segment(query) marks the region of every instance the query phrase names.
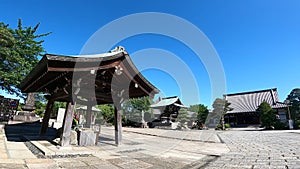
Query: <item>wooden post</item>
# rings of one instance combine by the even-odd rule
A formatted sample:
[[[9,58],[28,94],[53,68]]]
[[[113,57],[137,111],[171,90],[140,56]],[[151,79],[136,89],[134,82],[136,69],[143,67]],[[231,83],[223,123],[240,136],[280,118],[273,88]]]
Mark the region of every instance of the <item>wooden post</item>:
[[[44,135],[45,134],[47,130],[50,117],[52,109],[53,109],[54,101],[51,99],[49,99],[47,105],[45,113],[43,118],[42,125],[40,132],[40,135]]]
[[[91,111],[92,113],[92,105],[91,104],[87,104],[86,120],[86,127],[89,128],[91,127],[92,115]]]
[[[117,146],[121,144],[122,140],[122,111],[120,107],[122,106],[119,105],[115,105],[114,109],[115,125],[114,123],[115,127],[115,143]],[[118,102],[117,104],[119,104]]]
[[[60,145],[63,147],[69,146],[70,145],[71,135],[71,130],[73,119],[74,111],[76,103],[77,102],[71,103],[73,102],[68,102],[64,118],[63,125],[63,130],[60,139]]]

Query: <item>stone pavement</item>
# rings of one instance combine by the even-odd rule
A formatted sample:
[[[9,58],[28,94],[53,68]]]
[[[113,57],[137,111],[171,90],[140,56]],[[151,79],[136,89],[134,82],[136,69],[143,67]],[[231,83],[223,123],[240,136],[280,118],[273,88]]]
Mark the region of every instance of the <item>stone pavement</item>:
[[[129,132],[147,135],[156,136],[166,138],[178,139],[190,141],[210,142],[213,143],[220,143],[220,140],[218,136],[217,135],[215,130],[186,130],[188,131],[182,130],[184,131],[178,130],[170,130],[162,129],[142,128],[124,128],[123,131],[125,132]]]
[[[225,154],[218,158],[213,162],[206,166],[206,168],[213,168],[217,169],[222,168],[269,168],[274,169],[272,168],[292,169],[290,168],[300,169],[300,130],[286,130],[284,131],[226,131],[219,134],[221,138],[227,145],[231,152]]]
[[[74,146],[71,148],[67,148],[61,149],[47,141],[43,140],[32,140],[31,142],[36,145],[49,154],[54,156],[46,158],[38,158],[31,153],[26,147],[24,143],[16,137],[9,136],[9,141],[2,129],[0,141],[1,145],[0,150],[2,155],[0,159],[0,168],[80,168],[148,168],[152,169],[161,168],[197,168],[216,158],[216,156],[220,155],[229,151],[225,144],[219,143],[212,143],[196,141],[190,141],[178,138],[167,138],[149,135],[131,131],[131,132],[123,131],[123,144],[118,147],[114,145],[114,129],[111,127],[103,127],[101,133],[100,142],[98,146],[88,146],[84,147]],[[173,131],[168,131],[170,137],[171,136]],[[158,130],[156,131],[162,133],[162,131]],[[181,133],[183,137],[186,135]],[[197,137],[200,137],[200,132]]]
[[[186,136],[194,135],[195,139],[207,135],[211,136],[213,132],[216,135],[216,132],[212,131],[205,130],[189,131],[181,131],[167,130],[157,129],[143,130],[138,128],[123,128],[123,144],[117,148],[109,146],[103,146],[106,144],[114,144],[113,140],[109,141],[104,140],[100,143],[105,151],[124,154],[135,154],[132,152],[137,152],[150,156],[165,158],[170,158],[181,159],[186,162],[191,163],[195,162],[201,159],[206,156],[219,156],[223,154],[228,152],[229,150],[225,144],[221,143],[217,136],[214,137],[216,142],[211,142],[193,141],[185,140]],[[108,138],[109,133],[113,133],[113,129],[107,129],[101,131],[102,135]],[[155,135],[161,135],[164,130],[164,135],[167,135],[169,137],[161,137]],[[150,130],[153,135],[144,134],[149,132]],[[203,132],[207,132],[207,134],[203,134]],[[170,138],[173,134],[174,138]],[[157,134],[153,133],[157,132]]]
[[[0,124],[0,168],[70,168],[140,168],[156,169],[157,168],[207,168],[211,169],[228,168],[283,168],[287,169],[294,168],[300,168],[300,146],[299,142],[300,138],[300,131],[295,130],[279,131],[225,131],[203,130],[181,131],[155,129],[123,128],[123,144],[118,147],[114,145],[114,129],[111,127],[102,127],[100,137],[100,143],[96,146],[88,146],[84,147],[72,146],[72,148],[60,149],[56,146],[44,140],[35,140],[31,142],[43,148],[40,148],[49,154],[54,156],[46,158],[38,158],[29,151],[22,140],[18,140],[18,137],[10,137],[8,141]],[[81,154],[80,156],[75,154]]]

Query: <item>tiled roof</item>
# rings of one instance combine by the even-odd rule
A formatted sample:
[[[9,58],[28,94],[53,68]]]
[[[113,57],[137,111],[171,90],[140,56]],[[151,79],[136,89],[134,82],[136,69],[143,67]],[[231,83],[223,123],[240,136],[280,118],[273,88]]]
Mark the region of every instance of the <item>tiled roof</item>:
[[[183,105],[180,100],[177,96],[174,97],[162,98],[162,100],[158,101],[158,102],[151,105],[150,107],[152,108],[156,108],[163,107],[173,104],[179,107],[187,107]]]
[[[272,89],[262,90],[256,91],[239,93],[231,94],[224,95],[225,99],[232,105],[228,106],[234,109],[233,110],[226,113],[232,113],[251,112],[255,112],[260,104],[265,101],[270,104],[270,106],[274,109],[282,108],[287,107],[287,105],[279,102],[277,90],[276,88]]]

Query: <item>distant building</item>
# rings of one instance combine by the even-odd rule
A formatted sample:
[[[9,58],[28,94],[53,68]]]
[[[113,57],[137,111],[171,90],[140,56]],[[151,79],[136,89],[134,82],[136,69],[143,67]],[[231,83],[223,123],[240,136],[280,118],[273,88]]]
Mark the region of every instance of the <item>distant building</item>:
[[[233,108],[233,110],[232,111],[228,111],[226,115],[224,116],[225,118],[225,122],[234,125],[256,124],[260,124],[260,119],[257,110],[260,104],[265,101],[269,104],[276,113],[282,122],[286,122],[287,120],[287,105],[281,102],[279,102],[277,90],[278,89],[274,88],[272,89],[268,89],[264,90],[254,91],[240,93],[228,94],[224,95],[224,98],[230,103],[231,103],[229,107]]]
[[[176,96],[172,96],[174,97],[161,98],[155,103],[150,106],[153,110],[155,126],[159,125],[163,125],[166,126],[171,125],[172,122],[176,122],[175,121],[178,115],[180,108],[188,108],[182,104],[181,100]]]

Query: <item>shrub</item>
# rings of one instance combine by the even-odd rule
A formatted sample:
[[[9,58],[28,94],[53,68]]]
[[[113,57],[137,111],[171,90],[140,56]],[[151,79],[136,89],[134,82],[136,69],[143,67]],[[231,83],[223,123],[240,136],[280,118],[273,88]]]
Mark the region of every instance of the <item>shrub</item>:
[[[278,120],[274,123],[274,128],[277,130],[282,130],[286,128],[286,124],[281,122]]]
[[[268,103],[264,101],[260,104],[258,109],[257,110],[259,113],[262,124],[262,126],[263,126],[267,129],[273,129],[275,124],[277,121],[276,116],[273,111],[271,107]]]
[[[300,120],[296,120],[294,123],[294,127],[295,129],[299,129],[300,127]]]
[[[224,124],[225,128],[230,128],[231,127],[229,123],[226,123]]]
[[[222,128],[222,124],[218,124],[215,129],[216,130],[222,130],[223,126]]]

